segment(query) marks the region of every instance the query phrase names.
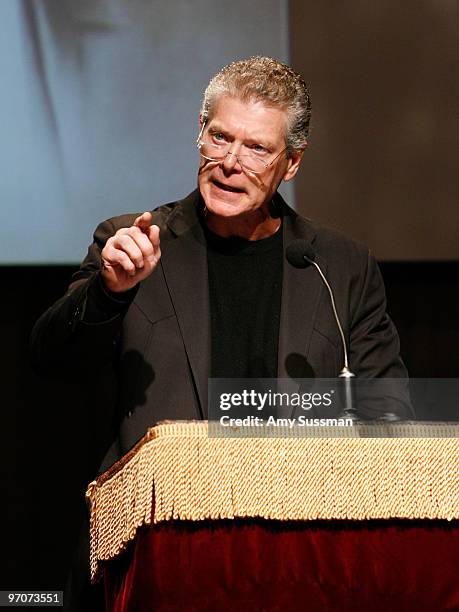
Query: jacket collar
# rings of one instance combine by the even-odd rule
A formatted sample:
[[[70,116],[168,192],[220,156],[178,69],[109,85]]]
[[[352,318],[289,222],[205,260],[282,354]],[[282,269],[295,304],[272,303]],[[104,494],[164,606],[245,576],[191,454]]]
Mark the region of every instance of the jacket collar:
[[[174,207],[167,220],[167,227],[177,237],[187,233],[191,230],[198,228],[202,230],[199,218],[199,211],[204,209],[204,205],[198,189],[196,189],[183,199],[177,202],[176,206]],[[201,232],[203,240],[205,233]],[[195,234],[199,234],[198,230]]]
[[[293,209],[288,206],[280,195],[276,194],[274,202],[280,207],[283,218],[283,231],[284,247],[282,292],[278,357],[278,378],[309,378],[315,376],[307,360],[315,320],[323,286],[321,279],[316,269],[312,266],[300,269],[294,267],[286,260],[285,251],[288,245],[295,239],[306,239],[313,247],[316,237],[316,228],[311,221],[298,215]],[[326,261],[316,253],[315,260],[325,273],[326,267]]]

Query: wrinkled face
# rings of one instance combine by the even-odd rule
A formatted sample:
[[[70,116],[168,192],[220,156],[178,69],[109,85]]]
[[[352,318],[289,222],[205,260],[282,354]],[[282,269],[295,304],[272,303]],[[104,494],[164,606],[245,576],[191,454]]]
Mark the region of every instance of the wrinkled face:
[[[290,180],[297,172],[301,160],[302,152],[298,153],[287,159],[285,151],[285,137],[287,117],[284,110],[266,106],[260,102],[245,103],[233,97],[223,96],[216,100],[211,117],[206,124],[201,139],[208,142],[229,143],[229,151],[235,155],[230,154],[218,162],[207,160],[201,156],[198,177],[198,185],[208,211],[220,217],[233,217],[250,214],[261,207],[267,208],[281,180]],[[268,163],[281,153],[275,161],[260,174],[252,174],[241,167],[236,156],[246,154],[252,150]]]

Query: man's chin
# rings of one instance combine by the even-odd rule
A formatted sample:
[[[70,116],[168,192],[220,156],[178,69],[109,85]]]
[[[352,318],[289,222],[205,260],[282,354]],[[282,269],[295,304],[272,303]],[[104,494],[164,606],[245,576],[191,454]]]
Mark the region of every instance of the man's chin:
[[[245,194],[238,194],[237,198],[232,196],[231,198],[224,197],[214,197],[216,196],[207,197],[203,193],[203,198],[208,212],[217,216],[224,217],[235,217],[248,212],[247,204],[245,201]]]

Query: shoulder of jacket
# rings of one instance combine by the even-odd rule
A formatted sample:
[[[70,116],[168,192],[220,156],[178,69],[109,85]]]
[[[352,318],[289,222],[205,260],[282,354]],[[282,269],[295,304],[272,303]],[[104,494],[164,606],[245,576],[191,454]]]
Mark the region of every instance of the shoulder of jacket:
[[[113,233],[124,227],[131,227],[137,217],[146,211],[139,211],[137,212],[125,213],[121,215],[114,216],[103,221],[99,225],[99,227],[108,227],[112,228]],[[150,211],[152,214],[152,223],[161,226],[165,225],[169,217],[179,202],[172,202],[160,206],[157,208]]]
[[[316,252],[325,257],[332,255],[346,254],[367,258],[370,249],[365,245],[351,238],[339,230],[316,221],[303,215],[286,204],[286,202],[277,194],[277,201],[283,209],[284,215],[288,220],[290,228],[293,228],[291,233],[295,236],[305,238],[310,241]]]
[[[305,220],[310,223],[314,228],[316,234],[314,242],[314,246],[319,252],[324,251],[324,254],[328,252],[344,253],[353,254],[360,257],[364,256],[367,257],[369,252],[369,247],[366,245],[350,237],[341,231],[323,224],[317,223],[310,220]]]

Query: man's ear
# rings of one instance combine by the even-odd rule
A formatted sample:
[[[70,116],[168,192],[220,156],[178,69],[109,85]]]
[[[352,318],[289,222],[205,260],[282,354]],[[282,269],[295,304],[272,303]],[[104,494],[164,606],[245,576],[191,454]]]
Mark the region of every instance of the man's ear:
[[[288,160],[288,165],[285,173],[283,177],[283,181],[288,181],[294,178],[300,166],[307,144],[303,149],[296,151],[292,153]]]

